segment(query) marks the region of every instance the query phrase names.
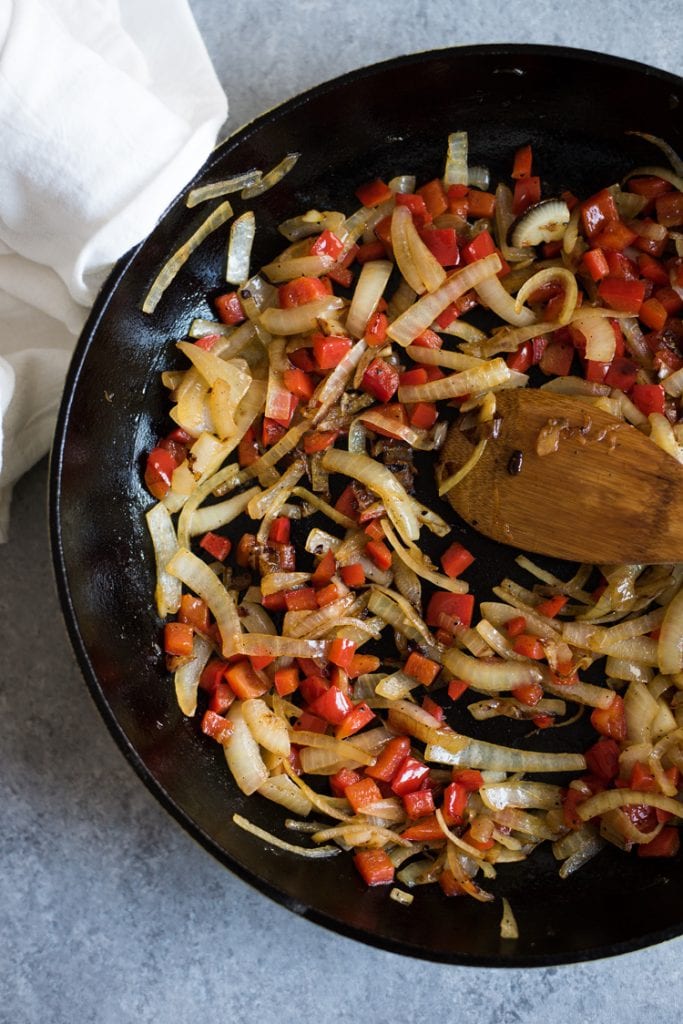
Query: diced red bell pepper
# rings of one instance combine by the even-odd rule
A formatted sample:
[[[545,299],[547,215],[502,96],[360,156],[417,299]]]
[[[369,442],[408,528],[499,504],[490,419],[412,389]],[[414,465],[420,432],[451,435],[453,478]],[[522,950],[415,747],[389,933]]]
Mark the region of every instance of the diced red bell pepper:
[[[683,226],[683,193],[671,191],[663,194],[657,197],[655,201],[656,216],[659,223],[667,228]]]
[[[348,697],[336,685],[332,685],[310,705],[311,712],[333,725],[337,726],[341,724],[347,714],[351,711],[353,706]]]
[[[673,857],[678,854],[680,847],[680,839],[678,829],[674,827],[664,827],[648,844],[639,844],[637,848],[637,855],[640,857]]]
[[[432,684],[442,668],[438,663],[414,650],[409,656],[404,665],[404,672],[412,678],[416,679],[422,686],[428,686]]]
[[[357,733],[373,720],[375,713],[364,701],[356,705],[349,711],[335,731],[335,738],[342,739]]]
[[[188,623],[174,621],[166,623],[164,630],[164,649],[165,653],[172,656],[185,657],[191,655],[193,650],[193,643],[194,631],[192,626]]]
[[[406,736],[396,736],[389,740],[378,755],[374,764],[365,769],[366,775],[383,782],[388,783],[392,780],[396,772],[410,751],[410,739]]]
[[[462,680],[454,679],[448,683],[448,688],[447,690],[449,698],[454,701],[459,699],[468,688],[468,683]]]
[[[606,384],[613,388],[617,388],[625,392],[629,391],[633,386],[637,378],[638,368],[634,362],[626,357],[622,356],[615,356],[609,365],[603,379]]]
[[[599,248],[594,248],[583,254],[582,263],[593,281],[597,282],[609,274],[609,266],[603,250]]]
[[[283,424],[272,418],[263,416],[261,442],[264,448],[272,447],[275,444],[283,437],[287,429]]]
[[[318,605],[321,608],[333,603],[343,597],[345,592],[339,585],[338,582],[333,581],[328,584],[315,591]]]
[[[347,638],[337,637],[330,644],[328,652],[328,660],[346,671],[350,666],[357,647],[356,643],[352,640]]]
[[[539,176],[528,175],[515,181],[512,204],[512,212],[516,217],[524,212],[530,207],[540,202],[541,196],[541,182]]]
[[[346,789],[344,794],[355,812],[361,811],[366,807],[382,799],[382,795],[380,790],[375,781],[371,778],[365,777],[359,781],[350,784]]]
[[[340,570],[341,577],[346,586],[354,588],[360,587],[365,585],[365,571],[361,563],[353,563],[346,566],[342,566]]]
[[[246,315],[244,311],[238,295],[235,290],[217,297],[214,301],[214,307],[221,322],[231,325],[238,324],[246,319]]]
[[[443,831],[435,815],[431,815],[417,821],[411,825],[400,834],[402,838],[417,842],[429,842],[443,839]]]
[[[278,516],[272,521],[268,535],[268,539],[269,543],[280,543],[289,544],[291,535],[291,520],[286,516]]]
[[[665,408],[665,393],[663,387],[657,384],[634,384],[630,391],[629,396],[636,406],[644,415],[648,416],[652,413],[663,413]]]
[[[602,735],[620,742],[626,740],[626,721],[623,700],[620,695],[615,693],[611,703],[607,708],[594,708],[590,715],[591,723],[596,731]]]
[[[535,611],[540,614],[553,619],[567,604],[569,599],[566,595],[555,595],[548,598],[535,607]]]
[[[208,709],[219,714],[224,714],[229,708],[236,698],[235,694],[230,686],[227,682],[219,682],[212,691],[209,700]]]
[[[199,542],[199,546],[217,560],[223,562],[229,554],[232,546],[230,539],[222,536],[210,530],[203,536]]]
[[[430,788],[423,788],[404,794],[402,798],[403,802],[408,818],[413,819],[417,819],[434,813],[435,807],[433,793]]]
[[[646,253],[641,253],[638,257],[637,263],[640,275],[645,278],[652,281],[656,285],[667,287],[669,283],[669,276],[664,266],[656,259]]]
[[[327,370],[335,368],[353,346],[350,339],[342,336],[326,335],[316,332],[313,336],[313,350],[317,365],[322,370]]]
[[[314,454],[325,450],[333,445],[340,433],[340,430],[318,431],[309,431],[304,435],[303,442],[303,446],[305,454]]]
[[[445,574],[452,578],[456,578],[470,566],[475,561],[475,556],[459,542],[455,541],[443,552],[440,559],[443,570]]]
[[[287,611],[310,611],[317,610],[319,606],[317,601],[316,590],[312,587],[301,587],[283,592]]]
[[[655,778],[647,766],[641,762],[636,762],[633,767],[629,783],[629,788],[640,791],[649,792],[659,792],[659,786]]]
[[[470,218],[477,219],[482,218],[491,219],[494,215],[496,202],[495,195],[492,193],[473,188],[470,188],[468,195],[468,214]]]
[[[287,369],[283,371],[283,383],[285,388],[292,394],[304,401],[309,401],[315,391],[315,383],[312,377],[307,373],[301,369],[297,368]]]
[[[386,544],[382,541],[369,540],[366,545],[366,553],[371,560],[380,570],[385,571],[391,567],[392,561],[392,555],[391,551]]]
[[[362,185],[357,188],[355,194],[363,206],[372,207],[392,198],[393,192],[385,182],[377,178]]]
[[[626,280],[612,276],[608,276],[602,280],[598,286],[598,295],[611,308],[620,311],[638,315],[645,297],[646,287],[645,282],[638,280]]]
[[[332,579],[336,571],[336,560],[333,551],[330,549],[322,556],[311,577],[311,584],[315,589],[328,585]]]
[[[450,618],[459,622],[466,626],[470,626],[474,609],[474,594],[456,594],[446,591],[436,591],[431,597],[427,608],[425,620],[430,627],[437,627],[441,625],[440,617],[443,613]]]
[[[452,782],[444,789],[443,800],[442,813],[447,824],[452,825],[460,825],[464,823],[464,814],[467,804],[469,794],[467,789],[462,783],[456,782]]]
[[[621,252],[626,248],[634,243],[638,237],[637,233],[631,229],[619,219],[607,221],[593,239],[594,244],[600,249]]]
[[[391,789],[397,795],[402,796],[407,793],[420,788],[422,784],[428,776],[430,770],[428,765],[409,754],[401,762],[391,780]]]
[[[240,467],[245,468],[253,464],[259,457],[259,449],[256,434],[253,427],[249,427],[247,431],[239,442],[238,449],[238,460]]]
[[[150,493],[158,500],[164,499],[170,488],[173,473],[178,465],[172,453],[166,448],[157,446],[149,454],[147,458],[144,476],[145,485]]]
[[[294,692],[298,689],[300,680],[299,671],[296,665],[291,665],[276,670],[274,674],[274,683],[275,689],[279,696],[284,697]]]
[[[209,626],[210,620],[208,607],[206,603],[203,599],[187,594],[182,594],[178,617],[179,622],[189,623],[194,628],[205,634],[209,632]]]
[[[384,242],[378,240],[376,241],[366,242],[359,246],[359,250],[356,259],[359,265],[375,260],[385,259],[387,255],[387,249]]]
[[[293,729],[298,732],[302,731],[313,732],[323,734],[327,733],[328,723],[323,719],[309,711],[304,711],[299,717],[293,725]]]
[[[519,615],[513,617],[506,622],[505,627],[508,637],[513,638],[517,637],[525,633],[527,628],[526,617]]]
[[[248,658],[238,660],[232,664],[227,666],[224,675],[237,697],[243,700],[259,697],[268,691],[270,685],[268,680],[261,677],[257,674]]]
[[[331,294],[329,286],[319,278],[307,276],[302,276],[279,286],[278,291],[279,304],[281,308],[292,308],[307,304]]]
[[[533,364],[533,346],[531,340],[521,344],[516,351],[509,354],[506,358],[506,363],[509,369],[522,373],[526,373]]]
[[[328,256],[335,260],[338,259],[342,252],[344,247],[342,242],[337,235],[328,229],[325,229],[315,240],[311,245],[310,250],[311,255]]]
[[[199,683],[200,688],[210,694],[218,685],[224,681],[225,673],[227,666],[227,662],[217,656],[209,659],[200,676]]]
[[[313,671],[307,671],[301,666],[305,673],[304,677],[300,682],[299,688],[303,700],[307,705],[311,705],[321,696],[326,692],[329,684],[323,676],[319,675],[314,664]]]
[[[362,777],[359,773],[349,768],[344,767],[329,778],[330,786],[333,793],[336,797],[344,797],[346,788],[352,784],[361,781]]]
[[[562,807],[564,824],[571,829],[577,831],[583,827],[585,823],[578,813],[577,807],[588,798],[577,788],[569,787],[566,792],[562,800]]]
[[[475,769],[455,769],[452,774],[452,781],[457,783],[465,788],[469,792],[474,792],[479,790],[484,784],[484,778],[480,771]]]
[[[225,744],[229,739],[232,734],[234,728],[233,723],[211,709],[207,709],[202,717],[201,728],[203,733],[221,744]]]
[[[369,347],[378,347],[384,344],[387,338],[388,322],[388,316],[383,312],[376,311],[369,319],[365,329],[364,340]]]
[[[511,176],[515,180],[527,177],[531,175],[533,157],[531,144],[527,144],[518,148],[515,153],[512,167]]]
[[[399,373],[393,365],[380,358],[374,358],[366,369],[361,381],[361,388],[381,403],[388,403],[396,392],[399,384]]]
[[[454,228],[437,228],[430,226],[421,231],[421,237],[424,243],[441,266],[446,267],[453,267],[457,265],[459,260],[459,251],[457,235]]]
[[[574,347],[570,339],[562,337],[553,337],[548,343],[540,359],[539,365],[542,372],[548,376],[567,376],[570,372],[574,354]]]
[[[545,656],[545,650],[539,638],[529,634],[519,634],[514,640],[512,646],[514,651],[522,656],[536,660],[542,660]]]
[[[403,205],[409,209],[416,227],[420,229],[431,222],[432,217],[428,210],[424,199],[420,194],[414,193],[396,193],[395,201],[397,206]]]
[[[426,207],[433,219],[437,217],[448,210],[448,202],[446,193],[441,180],[436,178],[417,189],[417,193],[423,198]]]
[[[392,862],[387,853],[381,849],[359,849],[353,856],[354,864],[367,886],[390,884],[394,881],[395,870]]]
[[[488,230],[484,230],[479,233],[466,245],[462,248],[462,259],[468,264],[484,258],[492,253],[497,252],[503,266],[498,276],[502,276],[509,271],[509,266],[502,256]]]
[[[532,682],[521,684],[512,689],[512,695],[521,703],[532,708],[543,698],[543,688],[540,683],[533,681]]]
[[[668,312],[664,305],[655,297],[652,297],[643,302],[639,314],[639,319],[648,327],[655,331],[663,330],[668,318]]]
[[[438,410],[435,403],[427,402],[418,402],[409,407],[409,420],[411,425],[417,429],[429,430],[433,427],[438,418]]]
[[[608,189],[604,189],[582,202],[580,207],[582,224],[585,235],[590,239],[594,238],[608,221],[615,221],[619,219],[618,211],[612,194]]]
[[[441,349],[443,345],[443,341],[437,333],[428,328],[412,341],[412,346],[434,349]]]

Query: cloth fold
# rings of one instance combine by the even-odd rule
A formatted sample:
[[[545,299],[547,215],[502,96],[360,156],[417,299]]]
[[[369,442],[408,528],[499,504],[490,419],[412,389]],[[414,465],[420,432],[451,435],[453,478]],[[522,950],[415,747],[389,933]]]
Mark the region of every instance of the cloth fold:
[[[0,7],[0,290],[0,540],[6,539],[11,488],[18,477],[49,449],[69,358],[90,306],[114,262],[149,233],[166,207],[205,161],[227,116],[227,99],[216,76],[186,0],[57,0],[6,0]]]

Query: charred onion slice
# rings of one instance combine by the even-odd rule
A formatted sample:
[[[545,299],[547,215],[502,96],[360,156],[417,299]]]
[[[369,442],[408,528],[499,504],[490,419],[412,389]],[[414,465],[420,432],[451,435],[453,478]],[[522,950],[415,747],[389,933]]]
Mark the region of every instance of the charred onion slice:
[[[520,216],[511,229],[510,238],[511,244],[515,247],[531,247],[547,242],[561,240],[570,219],[570,212],[567,204],[564,200],[556,199],[548,199],[540,202],[530,207]]]

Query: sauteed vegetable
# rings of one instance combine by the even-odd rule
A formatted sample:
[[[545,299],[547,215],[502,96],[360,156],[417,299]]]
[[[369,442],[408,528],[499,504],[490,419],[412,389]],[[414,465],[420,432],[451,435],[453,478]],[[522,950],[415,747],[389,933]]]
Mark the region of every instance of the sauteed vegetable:
[[[292,153],[271,173],[253,172],[191,192],[188,206],[219,198],[219,205],[190,238],[193,246],[233,214],[225,195],[240,191],[245,210],[231,224],[226,265],[229,285],[213,302],[216,320],[195,319],[178,347],[186,367],[164,372],[174,426],[146,458],[145,483],[156,502],[147,514],[157,565],[156,606],[165,623],[162,642],[180,706],[220,747],[241,791],[282,805],[288,841],[235,814],[235,823],[302,857],[331,856],[348,850],[367,885],[388,885],[392,896],[407,904],[420,884],[438,883],[445,894],[492,900],[497,865],[526,858],[547,840],[565,878],[609,843],[645,857],[677,854],[683,741],[683,566],[569,566],[561,579],[520,554],[520,579],[504,578],[489,595],[471,593],[467,579],[475,557],[438,509],[425,503],[423,452],[435,467],[448,423],[455,417],[478,437],[471,460],[449,479],[440,473],[439,494],[458,484],[496,432],[496,394],[500,389],[535,385],[583,398],[636,426],[680,462],[683,442],[683,166],[665,142],[648,136],[668,164],[640,167],[590,197],[546,192],[530,145],[509,154],[510,177],[493,185],[486,169],[471,164],[466,133],[452,134],[440,176],[419,183],[410,174],[360,185],[355,212],[307,210],[279,226],[288,244],[275,259],[250,277],[251,246],[258,227],[258,195],[296,165]],[[565,752],[545,753],[533,737],[588,717],[595,736],[580,750],[569,727]],[[529,722],[524,749],[492,743],[479,723],[500,716]],[[142,307],[151,314],[188,256],[186,245],[163,267]],[[505,934],[517,927],[506,903]]]

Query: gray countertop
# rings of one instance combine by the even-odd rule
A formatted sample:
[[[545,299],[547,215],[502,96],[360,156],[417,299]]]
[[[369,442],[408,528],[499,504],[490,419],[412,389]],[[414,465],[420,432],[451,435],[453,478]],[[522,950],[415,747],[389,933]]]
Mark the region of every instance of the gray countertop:
[[[0,549],[0,731],[2,810],[0,834],[0,1022],[138,1023],[187,1021],[277,1022],[330,1020],[343,1024],[365,1019],[403,1024],[419,1019],[557,1024],[567,1021],[674,1022],[683,994],[682,939],[610,960],[529,971],[461,968],[414,961],[337,936],[286,911],[231,874],[181,830],[145,789],[112,741],[86,689],[67,640],[53,584],[47,533],[46,461],[23,478],[15,492],[10,542]],[[681,73],[683,9],[677,0],[561,3],[557,0],[482,0],[468,5],[444,0],[293,0],[289,2],[193,0],[192,7],[231,104],[228,132],[291,95],[352,68],[403,53],[465,43],[518,42],[563,44],[611,53]]]

